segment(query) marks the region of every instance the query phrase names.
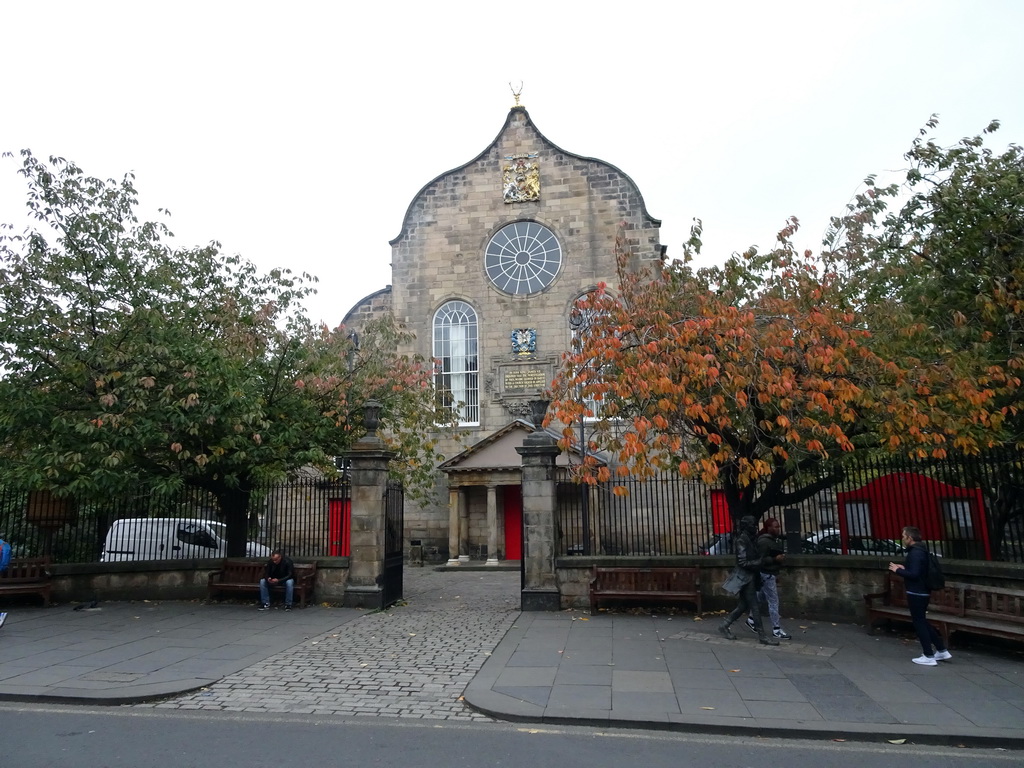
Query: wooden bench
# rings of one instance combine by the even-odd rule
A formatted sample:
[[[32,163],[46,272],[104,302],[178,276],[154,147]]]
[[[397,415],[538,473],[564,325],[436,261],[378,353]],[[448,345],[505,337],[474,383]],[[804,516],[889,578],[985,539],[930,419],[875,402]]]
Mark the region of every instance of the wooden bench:
[[[687,602],[695,605],[698,614],[701,610],[700,569],[693,567],[607,567],[595,566],[592,571],[589,594],[591,610],[596,611],[601,603],[606,601],[673,602]]]
[[[208,590],[211,598],[218,593],[235,592],[259,594],[259,581],[264,577],[266,562],[241,559],[225,559],[220,568],[209,574],[208,581]],[[315,585],[316,571],[316,563],[294,563],[294,571],[295,575],[293,597],[298,599],[300,606],[304,607],[312,598]],[[270,587],[272,593],[278,592],[283,594],[285,589],[284,585],[274,585]]]
[[[0,595],[31,594],[37,594],[42,597],[45,606],[49,606],[52,586],[50,573],[48,569],[51,561],[49,557],[37,557],[33,558],[13,558],[10,562],[7,570],[0,574]]]
[[[1024,591],[993,587],[961,582],[948,582],[943,590],[932,592],[927,616],[929,621],[940,633],[948,644],[952,632],[957,631],[1012,640],[1024,640]],[[910,622],[903,579],[888,572],[885,592],[865,595],[868,631],[872,632],[876,623],[883,620],[889,623],[893,621]]]

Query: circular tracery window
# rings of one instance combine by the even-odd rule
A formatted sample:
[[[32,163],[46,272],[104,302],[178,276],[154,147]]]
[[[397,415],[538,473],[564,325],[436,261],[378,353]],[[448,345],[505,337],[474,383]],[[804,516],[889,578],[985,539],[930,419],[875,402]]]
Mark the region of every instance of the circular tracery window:
[[[561,247],[556,237],[547,227],[532,221],[522,221],[507,225],[498,231],[488,243],[485,254],[485,269],[488,277],[498,289],[511,294],[522,295],[537,293],[550,285],[559,271],[562,259]]]

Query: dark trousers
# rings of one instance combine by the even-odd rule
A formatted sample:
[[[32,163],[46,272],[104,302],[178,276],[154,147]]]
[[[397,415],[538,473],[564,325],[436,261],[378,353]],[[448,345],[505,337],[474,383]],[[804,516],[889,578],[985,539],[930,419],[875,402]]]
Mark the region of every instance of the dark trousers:
[[[756,576],[739,590],[739,603],[725,619],[724,624],[729,626],[741,617],[744,613],[748,613],[753,621],[758,632],[762,632],[762,626],[757,595],[759,580]]]
[[[924,595],[918,595],[907,593],[906,598],[913,626],[920,642],[924,655],[929,657],[934,655],[933,646],[936,651],[943,651],[947,648],[940,635],[932,625],[927,621],[926,616],[930,596]]]

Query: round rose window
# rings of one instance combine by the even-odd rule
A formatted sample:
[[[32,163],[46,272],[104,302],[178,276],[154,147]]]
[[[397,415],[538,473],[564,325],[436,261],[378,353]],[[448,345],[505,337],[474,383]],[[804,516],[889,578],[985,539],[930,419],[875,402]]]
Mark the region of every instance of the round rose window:
[[[485,253],[485,267],[488,278],[499,290],[516,295],[527,295],[539,292],[551,284],[560,269],[562,258],[561,246],[555,236],[547,227],[532,221],[522,221],[506,225],[491,238]]]

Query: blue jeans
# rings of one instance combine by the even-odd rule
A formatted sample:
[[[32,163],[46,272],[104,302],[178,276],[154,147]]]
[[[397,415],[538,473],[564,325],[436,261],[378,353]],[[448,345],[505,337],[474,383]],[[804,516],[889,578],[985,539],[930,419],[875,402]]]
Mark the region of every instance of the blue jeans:
[[[268,585],[267,580],[263,577],[259,583],[261,602],[264,604],[270,604],[270,587],[279,585],[280,581],[275,585]],[[284,582],[285,592],[285,604],[290,607],[293,601],[294,579],[289,579]]]
[[[946,651],[946,646],[939,634],[931,624],[927,621],[926,614],[930,598],[930,595],[919,595],[907,593],[906,599],[913,626],[918,637],[924,655],[930,657],[934,655],[933,646],[936,651]]]
[[[776,576],[772,574],[761,573],[762,587],[757,597],[764,598],[767,603],[770,618],[774,629],[781,627],[781,620],[778,594]]]

